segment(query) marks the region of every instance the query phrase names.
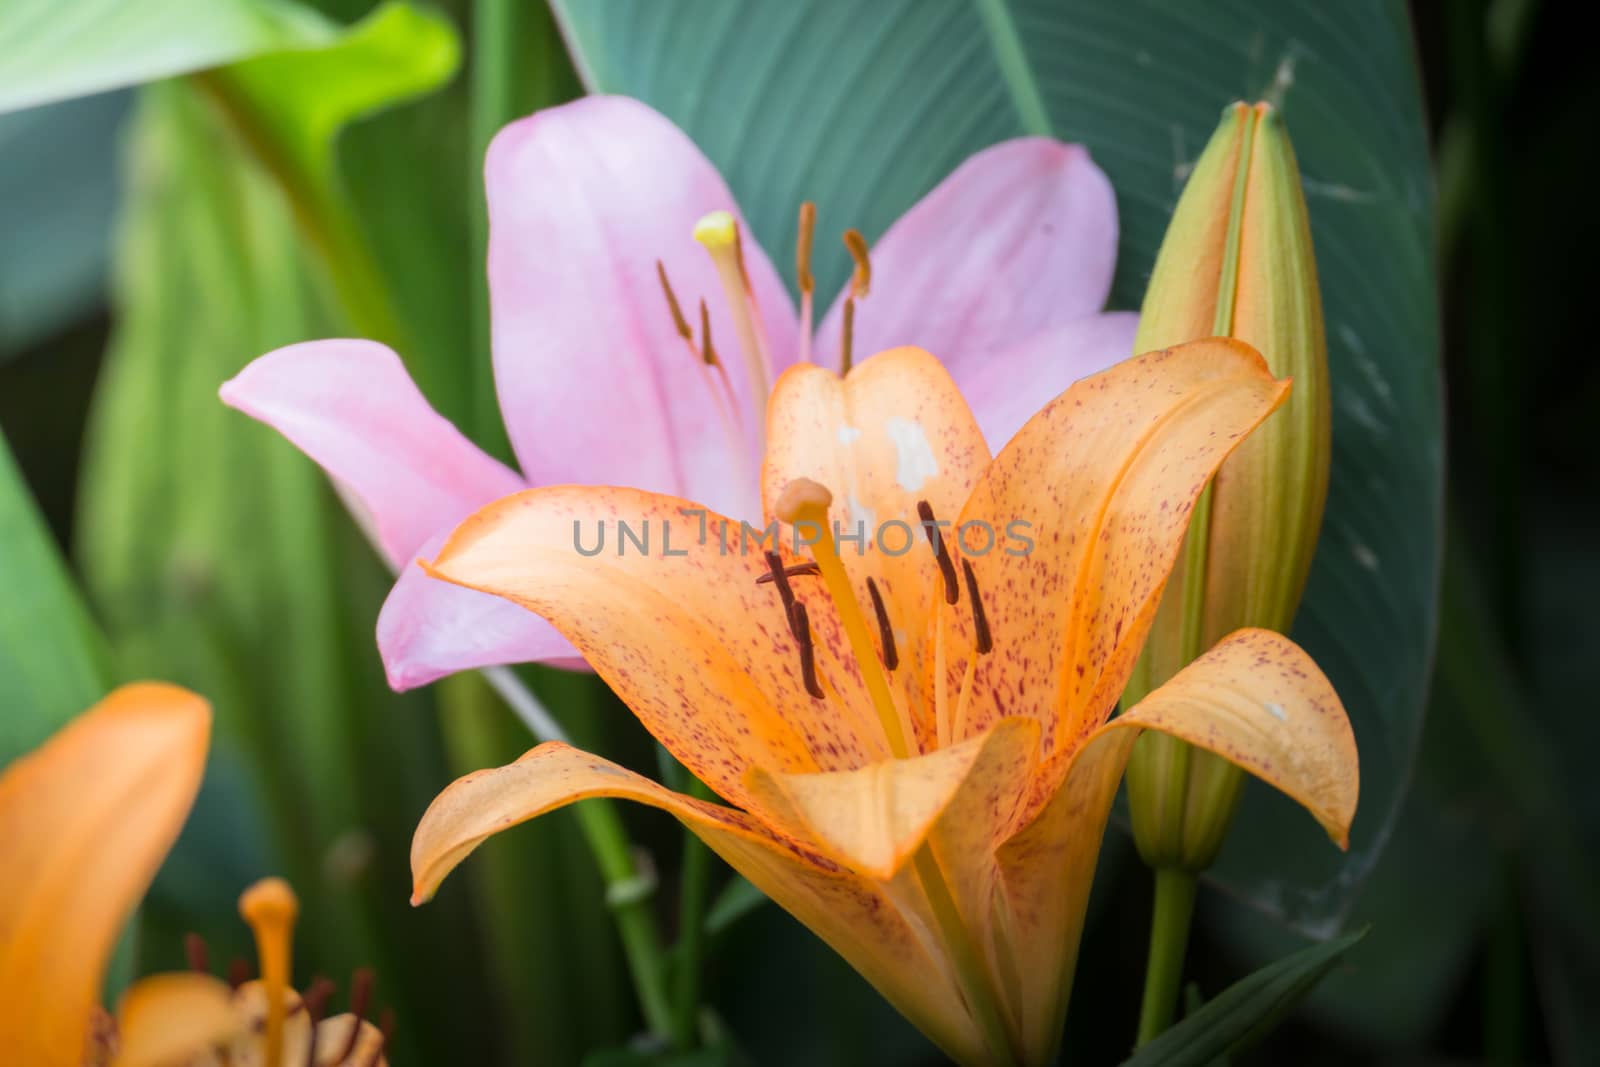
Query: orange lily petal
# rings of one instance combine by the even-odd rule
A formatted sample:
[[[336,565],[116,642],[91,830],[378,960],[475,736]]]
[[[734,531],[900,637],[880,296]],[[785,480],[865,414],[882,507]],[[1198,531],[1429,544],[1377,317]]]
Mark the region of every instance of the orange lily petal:
[[[1006,999],[1018,1016],[1012,1023],[1021,1040],[1024,1063],[1053,1062],[1070,993],[1090,892],[1107,818],[1137,731],[1119,731],[1099,736],[1080,751],[1063,753],[1041,768],[1035,781],[1062,783],[1041,802],[1038,816],[997,851],[1003,904],[998,910],[995,942],[1003,984],[1011,991]]]
[[[1194,500],[1228,453],[1285,398],[1289,384],[1274,380],[1257,352],[1243,343],[1219,337],[1146,354],[1076,383],[1026,424],[993,463],[962,511],[962,521],[985,520],[998,529],[1016,520],[1027,521],[1032,550],[968,555],[984,597],[996,652],[977,658],[964,734],[968,735],[1007,715],[1026,714],[1041,719],[1045,757],[1071,748],[1106,718],[1127,680],[1182,541]],[[973,646],[971,613],[965,603],[944,609],[952,651],[945,685],[957,692]]]
[[[547,618],[579,651],[656,737],[699,778],[736,805],[751,806],[742,775],[751,764],[786,773],[853,768],[878,758],[883,746],[843,636],[826,596],[806,596],[819,655],[819,672],[839,696],[815,700],[804,689],[796,645],[774,586],[756,583],[768,569],[753,534],[741,544],[741,525],[677,498],[619,488],[551,487],[518,493],[483,509],[457,529],[428,570],[437,577],[510,599]],[[619,540],[619,523],[650,536],[648,553]],[[591,550],[603,525],[607,539],[599,554],[583,555],[574,540]]]
[[[247,1026],[248,1020],[235,1004],[233,990],[225,983],[210,975],[194,973],[172,973],[150,976],[135,983],[123,994],[117,1009],[117,1051],[112,1067],[161,1067],[175,1063],[190,1063],[197,1055],[217,1047],[229,1045]]]
[[[1308,810],[1341,848],[1346,848],[1359,794],[1359,760],[1354,736],[1346,711],[1328,679],[1302,649],[1281,634],[1259,629],[1244,629],[1234,632],[1106,727],[1135,726],[1167,733],[1219,755],[1285,793]]]
[[[1355,742],[1344,710],[1327,679],[1304,652],[1285,637],[1265,630],[1240,630],[1223,641],[1129,711],[1101,726],[1078,751],[1062,752],[1034,778],[1038,790],[1060,780],[1057,792],[1036,802],[1041,814],[1000,848],[1000,865],[1005,888],[1005,940],[1018,993],[1014,1002],[1037,1011],[1022,1021],[1021,1031],[1037,1062],[1048,1062],[1068,998],[1095,863],[1108,812],[1135,740],[1144,729],[1161,730],[1228,759],[1304,804],[1342,847],[1355,811],[1358,782]]]
[[[425,813],[414,836],[411,856],[415,904],[429,899],[449,872],[488,837],[523,821],[578,800],[601,796],[628,798],[669,812],[734,868],[823,939],[916,1024],[957,1059],[981,1057],[982,1043],[952,983],[939,979],[945,969],[877,884],[766,828],[747,814],[678,794],[609,761],[560,743],[545,743],[512,764],[463,776],[441,793]]]
[[[0,978],[0,1045],[16,1063],[77,1065],[83,1060],[91,1013],[98,1003],[107,960],[124,923],[146,890],[186,818],[201,782],[211,723],[210,707],[197,695],[170,685],[146,683],[121,687],[57,733],[40,748],[14,762],[0,778]]]
[[[1009,824],[1017,794],[1025,784],[1039,734],[1034,721],[1017,718],[1003,721],[982,736],[921,756],[883,761],[854,770],[815,774],[774,775],[754,767],[750,775],[752,791],[760,795],[767,810],[786,813],[784,828],[794,827],[829,857],[880,880],[891,879],[965,793],[969,801],[958,808],[959,824],[948,829],[952,841],[968,842],[985,841],[992,848],[1000,830]],[[965,855],[956,867],[967,867],[975,857]]]
[[[947,540],[955,539],[954,520],[991,459],[986,442],[970,409],[943,365],[923,349],[907,347],[880,352],[842,376],[814,364],[796,364],[779,379],[768,405],[768,446],[762,480],[765,513],[770,517],[783,488],[796,478],[808,478],[829,488],[834,495],[829,517],[841,532],[839,549],[867,617],[873,617],[865,582],[870,575],[877,583],[894,630],[901,665],[892,676],[913,714],[926,748],[933,733],[931,708],[921,707],[925,624],[935,597],[942,595],[938,568],[923,536],[917,507],[920,500],[929,502]]]

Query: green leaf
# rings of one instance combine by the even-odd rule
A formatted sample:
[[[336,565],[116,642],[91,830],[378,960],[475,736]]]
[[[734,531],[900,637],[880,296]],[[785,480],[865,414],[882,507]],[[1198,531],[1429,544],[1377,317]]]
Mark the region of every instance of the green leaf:
[[[1435,627],[1442,484],[1440,391],[1430,166],[1406,8],[1396,0],[1317,5],[1058,4],[1045,0],[899,0],[870,4],[841,0],[751,8],[698,0],[663,6],[643,0],[555,0],[589,88],[643,98],[682,125],[726,174],[758,238],[785,270],[793,259],[797,205],[813,198],[828,229],[856,226],[874,237],[974,150],[1033,130],[1087,145],[1118,191],[1122,247],[1110,306],[1135,309],[1187,169],[1230,100],[1270,96],[1280,105],[1303,168],[1325,299],[1335,416],[1332,486],[1322,541],[1295,635],[1325,668],[1349,707],[1361,750],[1363,794],[1348,855],[1333,849],[1300,810],[1253,782],[1216,874],[1259,904],[1311,930],[1331,931],[1386,839],[1409,774],[1423,708]],[[848,261],[838,241],[818,239],[814,266],[825,296],[846,277]]]
[[[1206,1067],[1217,1058],[1242,1050],[1264,1035],[1320,981],[1365,934],[1364,929],[1322,944],[1313,945],[1257,971],[1233,985],[1127,1059],[1122,1067]]]
[[[335,38],[320,42],[321,47],[280,52],[241,61],[215,73],[231,101],[243,110],[249,136],[261,139],[256,145],[279,165],[289,166],[314,184],[336,184],[334,147],[337,135],[351,121],[431,91],[449,79],[459,63],[459,46],[454,30],[443,16],[405,2],[390,2]]]
[[[288,0],[118,0],[7,0],[0,12],[0,113],[210,68],[253,54],[325,44],[336,36],[338,27],[313,10]]]
[[[70,578],[14,462],[4,438],[0,436],[0,586],[5,592],[0,598],[0,767],[41,743],[61,725],[102,697],[109,688],[108,660],[104,643]]]

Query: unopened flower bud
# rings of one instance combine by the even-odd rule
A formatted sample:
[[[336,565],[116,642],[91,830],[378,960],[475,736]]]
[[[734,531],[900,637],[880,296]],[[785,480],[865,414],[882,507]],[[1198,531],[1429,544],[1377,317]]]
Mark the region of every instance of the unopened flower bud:
[[[1135,350],[1148,352],[1204,336],[1227,335],[1246,341],[1261,352],[1276,376],[1294,379],[1291,397],[1224,464],[1195,512],[1185,550],[1172,576],[1141,659],[1123,699],[1129,707],[1229,632],[1245,625],[1287,631],[1304,589],[1320,527],[1328,484],[1331,416],[1324,326],[1308,217],[1298,169],[1283,122],[1269,105],[1231,105],[1188,180],[1164,239],[1145,298]],[[1242,785],[1242,772],[1229,763],[1163,735],[1141,738],[1128,771],[1133,828],[1141,853],[1151,866],[1204,870],[1219,851]]]

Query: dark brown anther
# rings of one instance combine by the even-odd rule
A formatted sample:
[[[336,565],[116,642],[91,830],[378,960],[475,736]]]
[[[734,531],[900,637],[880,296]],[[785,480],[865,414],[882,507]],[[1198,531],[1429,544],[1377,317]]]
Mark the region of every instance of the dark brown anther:
[[[818,680],[815,664],[815,649],[807,610],[803,602],[795,601],[791,609],[791,629],[800,649],[802,679],[808,694],[817,699],[823,699],[825,695]]]
[[[788,581],[789,574],[777,552],[770,551],[763,554],[769,568],[767,574],[757,581],[769,581],[774,584],[781,600],[785,615],[793,631],[793,610],[795,603],[795,597]]]
[[[855,307],[854,298],[847,297],[844,304],[841,349],[841,362],[840,371],[841,375],[848,374],[852,368],[853,362],[853,334]]]
[[[797,285],[801,292],[807,294],[813,292],[815,283],[811,270],[811,261],[816,212],[814,203],[809,201],[802,203],[799,213],[798,235],[796,251],[796,267]]]
[[[869,294],[871,279],[871,269],[869,252],[866,240],[858,230],[852,228],[843,233],[843,241],[854,263],[855,267],[850,284],[851,296],[857,299],[865,298]]]
[[[709,366],[717,366],[720,361],[713,344],[707,303],[702,299],[699,305],[702,336],[702,348],[701,353],[704,363]]]
[[[820,566],[813,562],[803,562],[782,568],[782,572],[786,578],[820,575]],[[756,579],[757,584],[772,584],[775,579],[774,574],[770,571],[763,574]],[[774,554],[768,552],[769,556]]]
[[[325,1018],[328,1005],[336,988],[333,982],[322,976],[317,976],[312,981],[302,999],[302,1004],[308,1015],[309,1025],[308,1047],[305,1061],[309,1066],[317,1063],[316,1053],[318,1024]]]
[[[894,671],[899,665],[898,653],[892,628],[883,599],[873,578],[869,576],[866,580],[869,596],[878,622],[883,653],[883,662],[887,670]]]
[[[974,572],[967,559],[963,558],[962,569],[971,605],[975,634],[975,649],[978,654],[986,654],[993,650],[993,639],[982,600],[978,588]]]
[[[917,509],[930,544],[944,580],[946,602],[952,605],[957,604],[959,597],[959,585],[953,562],[949,553],[929,502],[924,500],[918,502]]]
[[[204,974],[210,974],[208,947],[203,937],[197,933],[191,932],[184,936],[184,946],[187,963],[191,971]]]
[[[686,340],[692,341],[692,332],[666,274],[663,262],[659,258],[656,262],[659,281],[668,304],[676,331]]]
[[[236,957],[230,961],[227,971],[227,980],[230,986],[236,990],[252,979],[252,970],[250,965],[245,959]]]
[[[361,1024],[369,1007],[375,979],[372,969],[363,967],[356,970],[352,976],[349,1012],[355,1016],[355,1025],[348,1036],[344,1047],[333,1062],[342,1065],[354,1052],[361,1030]]]

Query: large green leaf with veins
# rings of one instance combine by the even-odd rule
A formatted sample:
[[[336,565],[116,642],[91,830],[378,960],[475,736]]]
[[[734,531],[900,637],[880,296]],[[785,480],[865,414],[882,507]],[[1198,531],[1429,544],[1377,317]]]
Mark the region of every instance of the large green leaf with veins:
[[[1253,782],[1216,874],[1220,880],[1308,930],[1334,927],[1389,832],[1416,747],[1434,636],[1442,471],[1432,185],[1409,25],[1398,0],[1294,4],[907,0],[733,6],[713,0],[555,0],[569,42],[589,88],[641,97],[680,123],[725,172],[758,237],[780,265],[792,262],[796,206],[813,198],[827,227],[858,226],[872,238],[974,150],[1027,132],[1086,144],[1118,190],[1122,238],[1112,306],[1135,309],[1187,170],[1231,100],[1266,97],[1279,104],[1301,160],[1324,290],[1336,421],[1332,485],[1322,541],[1295,634],[1324,667],[1348,705],[1362,753],[1362,799],[1348,855],[1336,852],[1302,812]],[[829,239],[819,242],[818,283],[828,292],[845,277],[845,253]]]

